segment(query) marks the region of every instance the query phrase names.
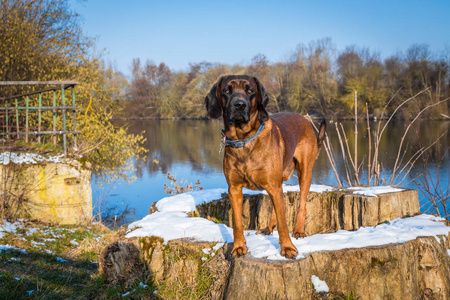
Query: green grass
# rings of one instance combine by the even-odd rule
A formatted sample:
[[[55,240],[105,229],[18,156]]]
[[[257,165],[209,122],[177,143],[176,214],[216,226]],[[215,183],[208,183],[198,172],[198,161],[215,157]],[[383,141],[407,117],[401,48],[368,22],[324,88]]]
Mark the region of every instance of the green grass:
[[[157,288],[152,283],[149,276],[143,277],[141,282],[129,287],[107,285],[103,277],[98,270],[98,257],[105,245],[109,243],[116,232],[101,226],[82,227],[78,226],[53,226],[47,224],[26,221],[15,223],[17,231],[5,233],[0,240],[0,245],[10,245],[25,250],[25,253],[16,249],[0,250],[0,299],[156,299],[154,292]]]
[[[341,292],[327,292],[329,293],[321,292],[319,293],[313,292],[311,299],[318,300],[358,300],[359,298],[353,292],[345,293],[345,294]]]
[[[344,295],[344,296],[339,299],[346,300],[356,300],[360,298],[358,297],[356,297],[353,292],[351,292]]]
[[[60,147],[56,146],[52,143],[37,143],[31,142],[27,143],[23,140],[17,140],[12,147],[12,149],[16,149],[18,150],[37,153],[42,154],[47,154],[54,155],[61,154],[62,150]]]

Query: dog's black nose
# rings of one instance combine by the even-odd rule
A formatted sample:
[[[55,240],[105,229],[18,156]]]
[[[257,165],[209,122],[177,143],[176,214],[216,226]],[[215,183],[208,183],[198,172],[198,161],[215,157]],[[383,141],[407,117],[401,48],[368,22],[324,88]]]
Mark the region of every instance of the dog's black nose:
[[[246,105],[245,101],[241,100],[236,100],[233,105],[237,110],[243,110],[245,109],[247,105]]]

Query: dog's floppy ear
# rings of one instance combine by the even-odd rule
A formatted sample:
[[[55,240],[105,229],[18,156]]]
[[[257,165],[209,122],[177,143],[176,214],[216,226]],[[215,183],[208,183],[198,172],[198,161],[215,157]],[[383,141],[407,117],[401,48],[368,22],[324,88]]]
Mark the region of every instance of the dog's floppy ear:
[[[211,118],[212,119],[217,119],[221,117],[222,115],[222,107],[219,101],[220,94],[220,90],[218,90],[218,87],[220,87],[221,82],[223,78],[222,76],[213,86],[208,94],[205,98],[205,104],[207,112],[207,117]]]
[[[260,97],[260,98],[257,103],[258,115],[260,122],[264,122],[268,120],[269,118],[267,111],[265,109],[269,102],[269,97],[264,87],[263,86],[256,77],[252,77],[256,83],[258,89],[258,93]]]

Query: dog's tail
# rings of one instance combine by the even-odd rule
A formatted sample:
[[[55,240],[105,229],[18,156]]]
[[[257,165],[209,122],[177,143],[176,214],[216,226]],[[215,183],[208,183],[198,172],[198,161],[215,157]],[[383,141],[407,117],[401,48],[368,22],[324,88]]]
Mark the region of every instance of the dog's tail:
[[[318,138],[317,136],[318,154],[317,154],[318,156],[323,145],[324,137],[325,139],[326,123],[326,119],[324,119],[321,123],[319,129]]]

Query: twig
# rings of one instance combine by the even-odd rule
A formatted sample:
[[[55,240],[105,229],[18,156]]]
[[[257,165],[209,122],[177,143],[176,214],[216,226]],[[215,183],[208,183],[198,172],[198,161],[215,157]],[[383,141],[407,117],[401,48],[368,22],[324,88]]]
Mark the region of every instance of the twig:
[[[355,129],[354,136],[355,134],[354,149],[354,167],[355,177],[359,185],[358,175],[357,162],[357,152],[358,154],[357,147],[358,147],[357,143],[358,133],[358,128],[357,123],[358,123],[357,104],[357,92],[356,89],[354,93],[355,111]]]
[[[421,91],[415,95],[409,98],[400,104],[394,111],[391,115],[387,122],[386,123],[383,127],[381,131],[380,136],[382,135],[387,126],[390,122],[398,110],[404,105],[408,102],[414,99],[419,95],[430,89],[430,87],[427,88]],[[443,101],[445,101],[444,99]],[[433,105],[435,105],[434,103]]]
[[[424,152],[430,148],[440,140],[448,131],[444,132],[439,138],[434,141],[434,142],[424,149],[422,148],[412,156],[405,165],[400,171],[396,177],[394,179],[393,176],[394,174],[391,175],[391,183],[393,179],[395,181],[409,164],[410,166],[406,173],[403,177],[402,179],[397,185],[401,183],[410,172],[416,161],[422,156]],[[414,160],[412,159],[416,156],[417,156]],[[412,162],[410,161],[413,160]]]
[[[348,161],[345,154],[345,150],[339,130],[337,123],[335,123],[335,127],[337,132],[339,141],[340,143],[343,160],[344,166],[346,173],[348,183],[351,184],[350,176],[349,175],[350,169],[348,165]]]
[[[440,104],[444,102],[449,100],[450,98],[446,98],[448,99],[445,99],[436,103],[429,105],[422,109],[413,120],[407,127],[404,134],[403,134],[399,148],[397,156],[393,169],[391,177],[390,185],[391,184],[393,179],[394,179],[395,172],[397,171],[400,152],[402,148],[403,143],[407,133],[412,125],[419,117],[424,111],[430,108]]]
[[[95,149],[105,142],[107,140],[108,136],[105,137],[105,138],[95,145],[88,149],[84,151],[79,153],[79,155],[83,155],[90,152],[91,151]]]
[[[432,143],[427,147],[425,148],[421,148],[415,153],[410,157],[408,161],[398,173],[398,175],[394,178],[392,173],[391,178],[391,182],[395,182],[400,174],[402,174],[405,169],[410,165],[410,166],[403,177],[401,181],[394,185],[398,185],[401,184],[406,177],[411,171],[411,170],[416,162],[423,154],[424,153],[440,140],[443,136],[447,134],[448,131],[446,131]]]
[[[326,152],[327,156],[332,168],[338,183],[338,186],[341,187],[343,186],[339,175],[337,171],[337,164],[334,158],[333,152],[332,151],[332,147],[327,134],[325,134],[325,139],[324,148]],[[319,131],[318,129],[309,115],[305,115],[306,119],[308,119],[311,124],[316,131],[316,132],[320,132]]]
[[[328,137],[328,135],[326,135],[326,143],[328,144],[328,148],[330,153],[330,157],[332,158],[333,164],[332,163],[333,170],[337,179],[339,187],[342,187],[342,180],[341,180],[338,172],[337,171],[337,164],[335,158],[336,154],[335,156],[334,150],[330,141]]]
[[[345,140],[348,153],[348,157],[350,158],[350,161],[354,169],[357,170],[357,168],[354,161],[352,160],[349,145],[348,140],[345,133],[342,123],[340,123],[341,129],[344,136],[344,140]],[[359,182],[358,175],[356,172],[354,180],[355,180],[354,186],[355,185],[359,185]]]
[[[367,127],[369,144],[368,147],[369,147],[368,154],[368,184],[370,187],[370,185],[372,174],[370,173],[371,169],[371,131],[369,119],[368,105],[366,101],[366,113]]]
[[[430,87],[427,87],[429,88],[423,90],[411,97],[402,102],[394,111],[391,115],[387,122],[385,123],[383,127],[380,132],[381,124],[381,122],[379,125],[377,130],[375,146],[375,150],[372,167],[375,168],[375,167],[378,163],[379,148],[379,144],[382,136],[388,124],[389,124],[393,117],[400,108],[407,103],[419,95],[430,89]],[[385,110],[392,100],[394,98],[391,98],[391,99],[388,103],[384,108],[382,113],[382,117],[383,115]],[[395,96],[398,92],[394,95],[395,98]]]

